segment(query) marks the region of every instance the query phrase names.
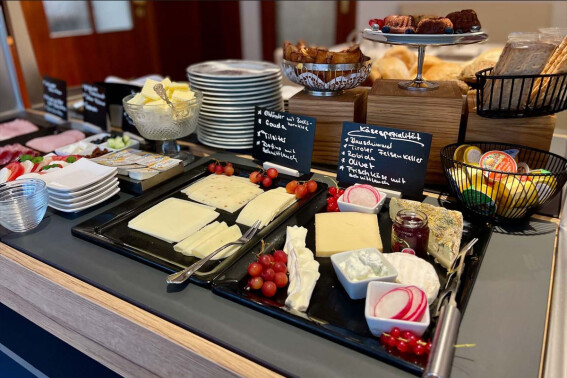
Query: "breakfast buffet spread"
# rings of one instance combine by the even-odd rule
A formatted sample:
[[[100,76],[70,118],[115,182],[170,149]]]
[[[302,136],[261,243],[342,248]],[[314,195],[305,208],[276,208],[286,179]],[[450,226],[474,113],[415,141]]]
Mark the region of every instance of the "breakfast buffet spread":
[[[478,215],[521,218],[534,211],[559,192],[567,178],[566,166],[555,165],[551,155],[533,155],[527,150],[469,143],[446,147],[441,154],[447,181],[458,202],[444,206],[410,199],[364,181],[336,182],[331,178],[283,168],[263,168],[254,161],[241,162],[205,158],[183,170],[181,159],[137,150],[141,144],[123,132],[89,135],[72,129],[30,138],[23,146],[12,139],[39,131],[30,121],[17,119],[0,124],[0,165],[0,193],[34,181],[48,193],[43,206],[62,212],[81,212],[110,199],[119,192],[119,179],[150,180],[171,169],[178,169],[180,174],[139,195],[103,210],[71,229],[74,235],[171,273],[198,267],[188,279],[217,294],[419,375],[434,353],[444,308],[453,304],[464,311],[492,233],[492,223],[473,217],[467,209]],[[280,71],[258,62],[225,61],[199,64],[187,69],[191,83],[147,79],[140,91],[124,98],[124,108],[144,137],[153,140],[174,140],[198,130],[199,139],[210,144],[239,149],[252,144],[258,103],[281,111]],[[417,57],[404,46],[393,47],[370,67],[358,44],[336,52],[323,47],[283,43],[284,62],[335,94],[328,84],[348,76],[359,85],[370,73],[371,79],[409,79],[412,74],[435,80],[458,80],[465,94],[479,77],[473,73],[492,65],[497,75],[560,73],[565,70],[565,43],[542,42],[540,37],[524,36],[522,42],[511,41],[500,51],[486,53],[464,66],[431,56]],[[430,42],[415,38],[458,37],[481,33],[481,24],[474,10],[462,10],[440,17],[429,15],[395,15],[370,20],[372,34],[409,36],[406,44],[412,46]],[[535,91],[517,95],[506,84],[489,82],[484,94],[499,93],[499,102],[520,102],[525,109]],[[239,85],[254,87],[264,79],[267,88],[241,94],[260,97],[249,101],[238,95]],[[551,78],[542,77],[535,85],[548,89]],[[366,154],[366,166],[383,164]]]

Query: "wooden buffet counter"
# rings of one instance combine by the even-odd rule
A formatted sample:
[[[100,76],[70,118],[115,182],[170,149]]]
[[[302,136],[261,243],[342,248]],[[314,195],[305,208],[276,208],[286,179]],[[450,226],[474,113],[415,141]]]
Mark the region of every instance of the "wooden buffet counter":
[[[115,199],[85,214],[70,216],[49,210],[42,224],[34,230],[23,234],[4,233],[0,238],[0,302],[109,368],[125,376],[275,376],[279,374],[305,376],[357,376],[406,377],[408,373],[330,341],[215,295],[209,290],[190,284],[177,288],[168,287],[165,281],[166,273],[72,236],[71,227],[130,198],[128,194],[121,193]],[[557,223],[553,219],[532,219],[528,227],[521,229],[496,229],[489,245],[462,322],[458,344],[476,343],[476,348],[458,348],[453,365],[452,377],[542,376],[555,256]],[[213,152],[201,149],[198,154]],[[226,159],[226,154],[219,154],[220,159]]]

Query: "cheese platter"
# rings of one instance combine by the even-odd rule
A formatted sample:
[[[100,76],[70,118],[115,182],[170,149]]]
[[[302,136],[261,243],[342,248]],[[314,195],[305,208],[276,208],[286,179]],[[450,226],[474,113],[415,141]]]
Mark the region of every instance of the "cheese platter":
[[[193,282],[206,286],[221,272],[233,263],[252,246],[268,235],[281,223],[300,209],[313,209],[313,200],[326,190],[326,184],[313,182],[308,176],[296,178],[280,174],[275,170],[269,170],[215,160],[205,161],[194,168],[160,186],[148,190],[141,195],[96,216],[72,229],[74,235],[146,263],[170,273],[184,269],[224,244],[236,240],[257,220],[261,221],[261,228],[254,238],[240,247],[228,249],[207,263],[190,278]],[[289,192],[284,188],[289,182],[305,181],[301,195]]]
[[[430,344],[437,327],[438,309],[446,292],[445,288],[454,279],[447,269],[430,255],[424,259],[405,253],[390,253],[392,223],[389,200],[379,214],[348,212],[337,212],[321,192],[308,208],[299,209],[248,251],[233,265],[213,280],[213,292],[234,301],[418,375],[422,375],[426,367]],[[471,255],[466,258],[461,286],[456,295],[457,306],[464,312],[492,232],[488,224],[471,223],[464,219],[459,245],[464,245],[474,238],[478,238]],[[395,338],[392,345],[386,344],[388,332],[394,333],[394,328],[403,333],[409,331],[415,345],[404,352],[398,350]],[[284,268],[276,266],[282,251],[286,254],[288,278],[277,277]],[[391,304],[380,310],[379,305],[386,294],[394,294],[389,302],[401,305],[397,311]],[[276,259],[272,266],[276,276],[272,279],[265,260]],[[391,319],[380,319],[379,311],[396,312]],[[348,254],[359,254],[355,261],[347,261]],[[269,280],[275,281],[275,287],[265,287]],[[410,204],[397,202],[396,208]],[[360,266],[360,261],[367,264],[371,269]],[[384,277],[368,279],[374,274]],[[373,230],[379,233],[377,240]],[[372,258],[373,253],[381,259]]]

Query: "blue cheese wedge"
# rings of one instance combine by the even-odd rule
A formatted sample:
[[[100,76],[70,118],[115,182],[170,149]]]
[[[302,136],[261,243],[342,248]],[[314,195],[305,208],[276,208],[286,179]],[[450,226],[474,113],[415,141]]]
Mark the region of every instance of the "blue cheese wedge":
[[[451,269],[453,262],[458,255],[461,242],[463,227],[463,217],[461,212],[449,210],[439,207],[415,201],[402,199],[392,198],[389,207],[389,214],[392,221],[399,211],[405,209],[422,211],[427,214],[430,232],[428,246],[428,253],[432,255],[441,265],[448,269]]]

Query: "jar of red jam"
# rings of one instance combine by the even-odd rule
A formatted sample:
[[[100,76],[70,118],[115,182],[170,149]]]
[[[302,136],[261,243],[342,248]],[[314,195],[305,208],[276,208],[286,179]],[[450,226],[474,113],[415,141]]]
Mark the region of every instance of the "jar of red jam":
[[[427,258],[427,248],[429,236],[429,232],[428,219],[426,214],[418,210],[400,210],[396,216],[392,227],[391,248],[392,252],[401,252],[403,249],[408,248],[412,249],[419,258]]]

